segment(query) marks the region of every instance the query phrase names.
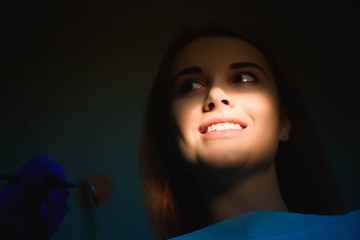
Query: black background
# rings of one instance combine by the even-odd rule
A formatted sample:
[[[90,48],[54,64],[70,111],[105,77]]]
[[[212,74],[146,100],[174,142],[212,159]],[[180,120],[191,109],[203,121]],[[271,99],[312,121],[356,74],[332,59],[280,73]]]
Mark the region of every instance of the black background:
[[[360,208],[359,119],[359,8],[349,1],[320,3],[315,2],[243,1],[179,1],[85,2],[75,1],[13,2],[1,6],[1,71],[0,166],[1,172],[11,173],[31,158],[41,154],[47,155],[62,165],[69,179],[75,181],[96,174],[107,175],[114,183],[114,192],[111,198],[96,210],[94,217],[101,239],[113,238],[125,234],[131,239],[148,238],[150,233],[145,211],[143,206],[137,160],[137,153],[147,96],[161,58],[169,42],[182,26],[220,21],[237,25],[246,25],[256,30],[273,48],[288,74],[296,79],[308,105],[319,134],[334,169],[344,196],[346,211]],[[89,232],[89,224],[81,209],[70,199],[70,212],[54,239],[62,239],[68,235],[84,240]]]

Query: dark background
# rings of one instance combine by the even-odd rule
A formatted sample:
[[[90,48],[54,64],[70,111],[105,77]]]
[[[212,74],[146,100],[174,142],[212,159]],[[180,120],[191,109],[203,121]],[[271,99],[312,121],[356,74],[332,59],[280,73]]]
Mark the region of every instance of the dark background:
[[[245,25],[254,29],[271,45],[290,76],[296,79],[304,96],[320,138],[332,164],[344,197],[346,211],[360,208],[359,118],[359,38],[357,34],[359,27],[358,7],[348,1],[324,4],[300,1],[302,3],[252,0],[199,1],[160,1],[100,2],[21,2],[9,3],[1,7],[1,65],[0,173],[12,173],[28,160],[39,155],[46,155],[63,166],[69,181],[75,182],[99,174],[107,176],[114,183],[111,197],[92,212],[86,211],[74,202],[73,191],[69,201],[70,212],[53,239],[114,239],[124,237],[128,239],[152,239],[151,232],[143,203],[138,165],[138,149],[147,97],[162,56],[173,36],[184,26],[218,21],[240,26]],[[97,238],[91,238],[91,224],[96,224]]]

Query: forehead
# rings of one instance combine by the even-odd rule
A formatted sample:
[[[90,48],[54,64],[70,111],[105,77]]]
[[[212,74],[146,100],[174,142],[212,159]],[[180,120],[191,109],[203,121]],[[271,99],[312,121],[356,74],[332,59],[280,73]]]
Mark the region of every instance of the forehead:
[[[266,70],[270,72],[269,64],[261,52],[251,44],[241,39],[232,37],[222,36],[216,36],[212,37],[203,37],[193,41],[180,51],[174,60],[172,68],[172,74],[175,74],[183,69],[196,66],[203,68],[207,67],[212,68],[222,64],[227,65],[234,62],[252,62],[257,64]]]

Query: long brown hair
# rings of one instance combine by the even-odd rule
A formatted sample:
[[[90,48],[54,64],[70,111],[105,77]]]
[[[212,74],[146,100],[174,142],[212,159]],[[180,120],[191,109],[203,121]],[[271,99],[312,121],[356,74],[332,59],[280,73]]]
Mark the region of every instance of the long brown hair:
[[[191,28],[182,32],[175,40],[168,50],[164,58],[152,88],[149,99],[140,156],[143,181],[143,189],[147,208],[155,230],[159,237],[163,239],[187,233],[203,227],[209,224],[209,220],[196,179],[183,164],[183,160],[175,139],[178,130],[170,113],[172,101],[173,84],[170,78],[170,69],[177,54],[189,43],[199,38],[207,36],[228,36],[242,39],[250,43],[263,53],[273,71],[277,85],[282,109],[286,109],[286,114],[292,125],[291,135],[289,141],[280,143],[275,160],[276,170],[282,196],[290,212],[321,214],[342,213],[342,204],[340,196],[334,183],[330,168],[323,151],[315,136],[301,99],[295,88],[289,79],[285,79],[277,63],[268,49],[256,35],[247,31],[239,32],[222,26],[212,25],[204,28]]]

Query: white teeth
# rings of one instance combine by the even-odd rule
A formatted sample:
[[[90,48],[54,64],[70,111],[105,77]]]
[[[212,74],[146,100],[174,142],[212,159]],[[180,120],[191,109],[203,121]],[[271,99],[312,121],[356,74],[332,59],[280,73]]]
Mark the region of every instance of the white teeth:
[[[215,131],[216,130],[216,126],[214,125],[212,125],[210,131]]]
[[[221,123],[217,124],[216,125],[216,129],[217,131],[221,131],[224,130],[224,124],[219,124]]]
[[[215,124],[208,127],[206,132],[219,131],[234,129],[235,129],[239,130],[243,128],[239,125],[241,124],[229,123],[217,123],[219,124]]]

